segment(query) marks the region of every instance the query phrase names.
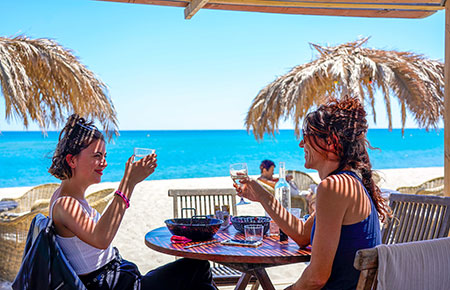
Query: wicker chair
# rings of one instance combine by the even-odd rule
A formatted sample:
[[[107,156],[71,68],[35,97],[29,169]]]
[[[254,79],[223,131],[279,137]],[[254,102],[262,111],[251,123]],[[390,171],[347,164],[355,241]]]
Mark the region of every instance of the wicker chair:
[[[196,208],[196,215],[209,215],[214,214],[214,207],[219,206],[226,205],[230,206],[230,215],[237,216],[236,197],[236,191],[232,188],[226,188],[224,189],[169,189],[168,195],[173,198],[173,214],[174,218],[182,217],[187,217],[193,213],[190,211],[182,211],[182,208]],[[236,285],[243,273],[228,267],[213,263],[211,268],[214,282],[217,286]],[[251,283],[255,283],[251,289],[258,289],[259,284],[254,276],[251,277]]]
[[[86,196],[86,200],[88,201],[89,205],[93,207],[95,209],[101,214],[112,199],[114,196],[114,188],[107,188],[109,189],[105,189],[94,192]]]
[[[432,179],[425,182],[417,186],[401,187],[397,188],[396,190],[401,193],[410,194],[432,195],[444,196],[444,177],[438,177],[433,179]]]
[[[300,171],[294,170],[287,170],[285,175],[291,175],[293,176],[293,180],[299,191],[309,190],[311,184],[317,185],[317,182],[314,181],[311,176],[306,173]],[[308,208],[308,203],[304,196],[301,195],[291,196],[291,204],[292,208],[300,208],[302,211],[302,213],[309,213]]]
[[[86,200],[88,201],[89,205],[96,209],[100,214],[102,213],[106,206],[113,197],[113,194],[114,188],[108,188],[91,193],[86,196]],[[50,199],[43,199],[35,201],[35,202],[30,210],[34,210],[42,208],[49,207],[49,205]]]
[[[29,227],[32,220],[36,215],[40,213],[44,215],[48,215],[48,207],[46,208],[41,208],[16,217],[4,220],[0,220],[0,278],[12,282],[20,267]]]
[[[22,213],[26,213],[31,211],[31,209],[36,201],[45,200],[49,200],[54,192],[61,185],[56,183],[51,183],[49,184],[45,184],[34,187],[26,192],[21,196],[17,198],[5,198],[1,200],[4,201],[8,200],[17,202],[18,206],[14,209],[8,211],[8,213],[15,213],[17,214]]]

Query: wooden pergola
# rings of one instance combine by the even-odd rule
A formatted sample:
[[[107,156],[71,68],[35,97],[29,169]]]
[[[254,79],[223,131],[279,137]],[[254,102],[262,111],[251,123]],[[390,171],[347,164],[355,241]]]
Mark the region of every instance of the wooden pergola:
[[[104,1],[182,7],[184,7],[184,11],[185,19],[190,19],[201,9],[211,9],[256,12],[308,15],[363,17],[394,18],[424,18],[431,15],[437,11],[445,9],[445,98],[444,100],[445,112],[450,111],[450,73],[449,69],[450,57],[450,4],[443,0],[319,0],[287,1],[265,0],[196,0],[190,1],[186,0],[99,0]],[[444,187],[445,195],[450,196],[450,129],[450,118],[446,112],[444,118],[444,170],[445,182]]]

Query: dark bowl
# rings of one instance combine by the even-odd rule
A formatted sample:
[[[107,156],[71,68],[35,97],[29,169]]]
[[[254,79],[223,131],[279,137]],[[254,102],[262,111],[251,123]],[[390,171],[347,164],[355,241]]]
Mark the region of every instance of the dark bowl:
[[[247,225],[255,225],[260,224],[264,226],[264,232],[262,233],[266,234],[269,229],[271,219],[270,217],[260,216],[235,216],[231,218],[231,220],[232,224],[237,231],[244,233],[244,226]]]
[[[165,223],[169,230],[173,235],[183,236],[195,241],[209,240],[216,234],[220,227],[223,221],[219,219],[209,218],[204,218],[200,219],[194,218],[176,218],[166,220]]]

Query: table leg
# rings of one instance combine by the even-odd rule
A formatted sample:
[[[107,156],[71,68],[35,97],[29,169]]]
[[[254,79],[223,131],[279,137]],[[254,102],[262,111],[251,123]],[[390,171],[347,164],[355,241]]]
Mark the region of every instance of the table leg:
[[[250,280],[252,275],[244,272],[239,279],[237,284],[235,288],[235,290],[245,290],[245,289],[248,284]]]
[[[264,268],[259,268],[261,269],[257,269],[253,270],[254,274],[257,278],[262,288],[262,289],[267,290],[275,290],[275,289],[267,273]]]

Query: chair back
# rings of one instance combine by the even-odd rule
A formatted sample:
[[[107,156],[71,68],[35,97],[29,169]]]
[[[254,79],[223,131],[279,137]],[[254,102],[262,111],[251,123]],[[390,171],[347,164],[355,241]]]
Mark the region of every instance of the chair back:
[[[447,289],[450,284],[450,277],[448,273],[450,269],[450,258],[448,258],[448,249],[450,246],[450,238],[446,237],[436,239],[387,245],[380,245],[374,248],[368,249],[364,249],[357,251],[354,262],[354,267],[362,272],[358,281],[357,289]]]
[[[408,186],[398,187],[396,190],[401,193],[410,194],[420,194],[439,195],[443,195],[444,177],[438,177],[427,181],[419,185],[415,186]]]
[[[383,228],[382,239],[382,244],[393,244],[406,242],[426,240],[444,237],[448,236],[450,225],[450,197],[426,196],[422,195],[402,194],[390,194],[390,205],[393,215],[388,221]]]
[[[44,184],[34,187],[26,192],[22,196],[13,199],[9,199],[17,202],[18,206],[14,209],[7,212],[18,213],[29,212],[36,201],[41,200],[46,200],[50,199],[52,195],[61,184],[55,183],[51,183],[49,184]]]
[[[224,188],[220,189],[169,189],[168,195],[173,198],[173,218],[183,218],[192,216],[193,212],[188,210],[181,210],[184,208],[196,208],[196,215],[210,215],[215,213],[215,206],[219,206],[228,205],[230,208],[230,214],[234,216],[237,215],[236,200],[236,192],[234,188]]]
[[[196,208],[196,215],[215,215],[215,206],[219,206],[228,205],[230,208],[230,215],[237,216],[236,197],[236,192],[234,188],[223,188],[221,189],[169,189],[168,195],[173,198],[173,218],[188,218],[193,215],[193,211],[189,210],[181,210],[184,208]],[[236,285],[241,277],[242,273],[232,268],[214,263],[211,263],[211,270],[214,282],[216,286]],[[252,276],[249,283],[257,283],[257,280]],[[254,285],[254,290],[258,287]]]
[[[100,214],[104,211],[105,208],[112,199],[114,195],[113,192],[114,192],[114,188],[108,188],[106,189],[100,190],[92,193],[86,196],[86,199],[90,206],[97,210]]]
[[[450,197],[427,196],[410,194],[396,194],[394,193],[390,195],[390,206],[394,217],[389,218],[382,231],[382,243],[387,245],[391,244],[408,243],[406,242],[429,240],[439,238],[444,238],[448,236],[450,225]],[[371,289],[376,289],[377,285],[376,281],[378,262],[378,253],[376,248],[357,250],[354,263],[354,267],[361,271],[357,288],[366,290]]]
[[[297,187],[300,191],[309,189],[311,184],[313,184],[317,185],[318,183],[308,174],[304,172],[295,170],[287,170],[285,175],[291,175],[293,176],[293,180],[297,186]]]

